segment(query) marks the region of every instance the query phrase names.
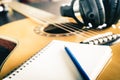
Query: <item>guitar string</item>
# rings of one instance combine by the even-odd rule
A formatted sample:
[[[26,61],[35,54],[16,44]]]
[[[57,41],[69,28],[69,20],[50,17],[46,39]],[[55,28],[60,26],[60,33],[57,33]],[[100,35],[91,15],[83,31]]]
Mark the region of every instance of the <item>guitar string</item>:
[[[62,29],[68,32],[73,34],[78,35],[78,34],[75,33],[69,30],[57,25],[53,24],[54,25],[57,27]],[[49,22],[47,22],[41,19],[41,20],[47,24],[52,24]],[[36,17],[32,15],[29,13],[27,13],[27,15],[30,14],[31,16],[32,17],[33,16],[34,17]],[[80,35],[78,36],[83,37],[85,37]],[[37,16],[36,19],[38,18],[39,19]],[[15,8],[14,7],[14,9],[15,9]],[[22,10],[21,9],[21,11],[22,11]]]
[[[89,32],[78,28],[80,28],[74,27],[69,24],[65,24],[65,25],[62,24],[59,24],[60,23],[55,22],[51,19],[50,18],[41,17],[41,19],[40,20],[43,20],[45,22],[49,24],[52,24],[55,25],[57,27],[59,26],[59,27],[64,27],[64,30],[66,28],[70,29],[72,31],[76,32],[76,33],[82,33],[85,32],[86,34],[84,34],[84,36],[88,37],[88,36],[95,35],[95,34],[99,34],[95,32],[90,30],[90,29]],[[46,22],[47,19],[49,22]],[[65,25],[67,25],[66,27]],[[38,17],[37,18],[39,19]],[[68,27],[68,26],[70,26]],[[87,35],[87,34],[89,34]],[[35,16],[34,17],[35,17]],[[78,32],[79,31],[79,32]]]
[[[44,13],[42,14],[46,13],[49,14],[53,19],[53,16],[56,20],[56,16],[53,15],[49,13],[42,10],[40,11]],[[97,34],[99,34],[97,32],[90,30],[89,29],[90,35],[92,33]],[[84,33],[84,30],[78,28],[74,27],[75,28],[78,30],[79,29],[79,31],[83,31]],[[30,8],[26,5],[24,6],[28,7],[28,9]],[[34,9],[33,10],[37,8],[30,7]],[[46,17],[41,18],[44,19]],[[39,10],[41,9],[36,9]],[[69,26],[71,26],[70,24]],[[35,14],[35,16],[36,16],[36,15]],[[42,17],[42,16],[41,15],[41,17]],[[49,19],[50,19],[50,18],[49,17]],[[93,35],[94,34],[92,34],[92,35]]]
[[[40,20],[44,21],[45,22],[49,24],[51,24],[73,34],[74,33],[76,35],[78,33],[78,31],[81,31],[81,32],[79,32],[80,33],[86,32],[86,31],[83,30],[78,28],[74,27],[75,29],[66,26],[58,23],[56,23],[51,19],[50,18],[46,18],[46,17],[40,16],[40,19],[38,17],[36,17],[36,14],[31,14],[31,13],[28,14],[32,15],[33,17],[38,18]],[[99,34],[93,31],[87,32],[90,35],[84,34],[84,38],[85,36],[90,36],[92,34],[93,35],[94,32],[94,36],[95,34]],[[20,5],[23,7],[23,4]],[[20,9],[19,6],[17,5],[16,6],[18,6],[19,9]],[[47,19],[49,22],[46,22]],[[23,10],[25,12],[25,10]],[[64,26],[65,28],[63,28]],[[76,31],[75,29],[77,29]],[[71,26],[71,25],[68,25]],[[25,6],[26,7],[26,5]],[[68,28],[66,29],[66,28]],[[68,30],[68,29],[70,29]],[[18,3],[17,3],[18,4]],[[15,6],[15,5],[14,5]],[[22,9],[22,8],[21,8]],[[27,11],[27,10],[26,10]],[[44,13],[44,12],[43,12]],[[38,14],[37,14],[38,15]],[[39,14],[40,15],[40,14]],[[42,14],[43,15],[43,14]],[[46,15],[45,15],[46,16]],[[74,31],[74,32],[73,32]],[[82,37],[83,37],[83,36]]]
[[[94,34],[99,34],[93,31],[89,30],[89,34],[93,35]],[[82,31],[81,29],[77,27],[73,27],[74,28],[77,30]],[[72,26],[70,24],[66,24],[67,26],[72,27]]]
[[[67,24],[69,27],[66,26],[62,24],[59,24],[59,23],[53,21],[53,19],[48,18],[40,16],[41,20],[43,20],[45,23],[47,19],[48,21],[53,23],[53,25],[61,26],[72,30],[76,32],[78,32],[78,31],[85,32],[85,31],[76,27],[73,27],[73,26]],[[89,32],[89,36],[91,34],[93,35],[93,32],[94,34],[98,34],[95,32],[94,31],[91,31]],[[73,28],[76,29],[76,30],[73,30]],[[55,19],[58,19],[55,17]],[[34,14],[33,16],[35,16]],[[37,17],[37,18],[40,19]],[[72,28],[69,28],[72,27]],[[50,23],[49,24],[50,24]],[[54,23],[55,23],[55,24]],[[77,30],[77,31],[76,30]],[[91,32],[91,33],[90,33]]]
[[[74,31],[78,33],[78,31],[80,31],[80,33],[82,33],[85,32],[86,34],[93,35],[93,32],[94,34],[98,34],[96,32],[92,31],[89,30],[89,32],[88,31],[87,32],[81,29],[78,28],[76,27],[71,26],[70,24],[65,24],[65,25],[62,24],[62,25],[58,23],[53,22],[50,18],[44,18],[43,16],[42,18],[44,18],[45,20],[47,20],[53,23],[54,25],[56,24],[57,26],[61,26],[61,27],[68,28],[68,29],[71,29],[72,31]],[[88,37],[88,35],[86,35]],[[68,26],[70,26],[68,27]],[[54,23],[55,23],[55,24]]]
[[[41,19],[40,18],[36,17],[37,18],[40,20],[44,21],[45,23],[54,25],[55,26],[64,30],[71,33],[76,35],[77,33],[82,34],[81,37],[85,37],[85,38],[89,36],[87,34],[83,34],[84,31],[85,33],[85,31],[75,28],[78,30],[73,29],[76,27],[73,28],[67,27],[72,25],[70,25],[66,26],[62,24],[60,24],[57,22],[56,22],[49,18],[41,17]],[[89,35],[91,34],[90,32]],[[87,31],[86,33],[88,33]],[[34,15],[34,17],[35,17],[35,16]],[[80,36],[80,35],[79,34],[79,36]]]

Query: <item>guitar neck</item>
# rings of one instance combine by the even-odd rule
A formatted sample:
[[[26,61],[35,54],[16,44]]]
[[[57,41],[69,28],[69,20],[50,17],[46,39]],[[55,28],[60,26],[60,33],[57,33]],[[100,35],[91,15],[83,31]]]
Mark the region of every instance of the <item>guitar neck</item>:
[[[43,10],[38,9],[34,7],[18,2],[14,1],[13,2],[9,2],[8,5],[9,7],[18,12],[29,18],[30,18],[38,22],[42,22],[40,21],[45,22],[47,23],[47,19],[52,19],[54,18],[55,20],[56,16]],[[48,21],[49,21],[50,20],[48,20]]]

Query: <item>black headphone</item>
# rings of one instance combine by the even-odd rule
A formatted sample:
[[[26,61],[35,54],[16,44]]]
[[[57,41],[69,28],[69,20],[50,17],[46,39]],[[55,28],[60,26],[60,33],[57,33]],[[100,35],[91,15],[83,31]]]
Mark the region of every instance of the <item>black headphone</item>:
[[[8,10],[7,9],[4,4],[0,4],[0,10],[1,8],[0,12],[0,16],[4,16],[7,15]]]
[[[61,15],[64,16],[73,17],[76,21],[79,24],[83,27],[84,26],[89,26],[91,28],[95,28],[93,29],[99,28],[103,28],[101,29],[109,27],[113,24],[117,23],[120,18],[120,0],[79,0],[79,11],[83,20],[83,22],[82,22],[79,20],[78,19],[75,15],[75,13],[73,9],[75,1],[78,1],[76,0],[72,0],[71,4],[70,6],[66,5],[67,6],[61,6]]]

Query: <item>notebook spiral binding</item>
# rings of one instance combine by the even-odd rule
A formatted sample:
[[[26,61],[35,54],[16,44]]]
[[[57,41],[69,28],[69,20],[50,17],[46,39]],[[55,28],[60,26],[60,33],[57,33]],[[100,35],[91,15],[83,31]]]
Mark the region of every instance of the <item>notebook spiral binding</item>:
[[[46,47],[37,52],[35,53],[37,54],[35,54],[28,59],[24,62],[21,64],[19,65],[21,66],[19,66],[5,76],[4,78],[7,77],[12,80],[12,76],[13,77],[18,73],[19,73],[26,67],[36,59],[43,53],[51,46],[49,45],[55,44],[53,43],[49,43]],[[12,73],[12,74],[11,75],[11,73]]]

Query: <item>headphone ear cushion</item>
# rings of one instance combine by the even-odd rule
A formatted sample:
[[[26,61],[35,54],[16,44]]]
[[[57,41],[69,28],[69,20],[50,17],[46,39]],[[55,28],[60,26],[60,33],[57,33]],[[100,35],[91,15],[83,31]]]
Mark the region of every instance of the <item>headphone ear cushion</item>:
[[[105,12],[103,2],[100,0],[95,0],[98,8],[99,15],[100,21],[100,25],[104,24],[105,22]]]
[[[103,0],[105,10],[106,20],[107,21],[105,21],[108,26],[111,26],[114,22],[114,18],[115,18],[118,5],[118,1],[120,0]]]

